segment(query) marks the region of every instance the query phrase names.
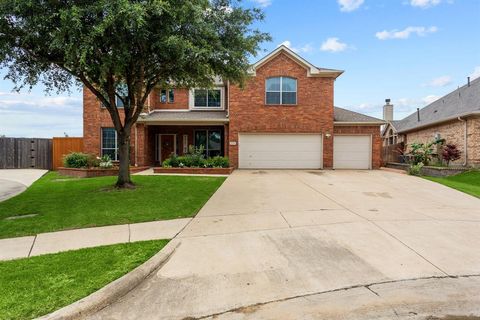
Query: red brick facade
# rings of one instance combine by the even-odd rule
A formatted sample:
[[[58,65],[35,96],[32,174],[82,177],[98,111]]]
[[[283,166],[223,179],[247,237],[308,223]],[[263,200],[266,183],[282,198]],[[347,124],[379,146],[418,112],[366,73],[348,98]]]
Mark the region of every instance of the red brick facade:
[[[153,110],[157,109],[180,110],[184,110],[189,108],[189,89],[179,88],[174,89],[174,101],[161,102],[161,97],[160,97],[162,89],[156,87],[151,94],[149,98],[150,98],[150,108]]]
[[[159,164],[155,157],[155,134],[176,134],[177,154],[183,154],[183,135],[188,135],[188,144],[193,144],[194,130],[219,128],[223,133],[223,153],[229,157],[232,167],[238,167],[239,133],[307,133],[323,135],[323,166],[330,169],[333,165],[333,138],[326,138],[336,133],[367,134],[373,136],[372,167],[377,169],[381,164],[381,142],[379,126],[334,126],[334,75],[308,76],[306,67],[295,60],[284,52],[280,53],[256,69],[256,75],[250,78],[243,89],[236,86],[225,87],[225,108],[229,110],[228,124],[209,125],[200,123],[165,125],[145,125],[140,123],[133,129],[131,137],[131,163],[139,166]],[[101,127],[112,127],[109,113],[89,91],[84,88],[84,138],[85,152],[97,154],[101,154]],[[265,105],[265,82],[268,77],[287,76],[297,80],[297,104],[289,106],[283,105]],[[160,101],[160,89],[156,88],[150,96],[148,110],[162,109],[175,110],[189,110],[189,89],[175,89],[175,101],[164,103]]]
[[[379,128],[378,126],[334,126],[334,134],[341,134],[364,135],[372,135],[372,169],[379,169],[382,165],[382,140]]]
[[[230,88],[229,107],[230,118],[229,127],[229,142],[237,142],[235,146],[230,145],[229,154],[232,165],[238,166],[238,135],[243,132],[258,133],[317,133],[322,134],[333,133],[333,114],[334,78],[307,77],[307,70],[283,52],[256,70],[256,76],[250,79],[243,90],[234,86]],[[297,79],[297,105],[292,106],[272,105],[265,105],[265,82],[268,77],[287,76]],[[323,156],[324,167],[332,167],[333,147],[331,140],[324,139]]]

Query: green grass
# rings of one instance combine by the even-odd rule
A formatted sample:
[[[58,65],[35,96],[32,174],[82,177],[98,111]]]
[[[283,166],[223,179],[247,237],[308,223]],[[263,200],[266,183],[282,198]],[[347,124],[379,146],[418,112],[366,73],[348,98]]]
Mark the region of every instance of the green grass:
[[[167,244],[167,240],[150,241],[113,245],[65,252],[9,261],[0,262],[0,319],[29,319],[49,313],[74,302],[94,292],[109,283],[127,273],[150,258]]]
[[[4,238],[29,235],[46,232],[69,229],[170,219],[194,216],[223,182],[226,178],[218,177],[158,176],[132,176],[133,181],[136,185],[136,189],[117,190],[112,187],[117,177],[106,177],[82,179],[68,178],[59,175],[55,172],[50,172],[37,181],[23,193],[17,196],[0,203],[0,238]],[[28,214],[38,214],[32,217],[10,220],[6,220],[7,217]]]
[[[423,177],[429,180],[434,181],[466,193],[480,198],[480,171],[471,171],[463,173],[454,176],[446,177]]]

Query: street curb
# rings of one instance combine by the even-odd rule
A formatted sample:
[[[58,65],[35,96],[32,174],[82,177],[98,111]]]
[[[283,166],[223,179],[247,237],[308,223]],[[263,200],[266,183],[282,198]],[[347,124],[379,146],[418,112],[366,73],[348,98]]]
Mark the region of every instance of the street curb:
[[[161,250],[151,258],[144,263],[125,275],[86,297],[60,309],[44,316],[37,318],[37,320],[63,320],[78,319],[95,313],[121,298],[137,286],[155,271],[160,268],[168,261],[171,256],[180,245],[180,242],[173,239]]]

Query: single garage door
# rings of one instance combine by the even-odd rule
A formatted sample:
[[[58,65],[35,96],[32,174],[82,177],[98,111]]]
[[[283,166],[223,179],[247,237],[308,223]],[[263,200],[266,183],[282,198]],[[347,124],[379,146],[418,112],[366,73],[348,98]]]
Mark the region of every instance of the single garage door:
[[[334,169],[371,169],[371,136],[353,135],[334,135]]]
[[[313,134],[239,134],[239,167],[249,169],[317,169],[322,168],[322,135]]]

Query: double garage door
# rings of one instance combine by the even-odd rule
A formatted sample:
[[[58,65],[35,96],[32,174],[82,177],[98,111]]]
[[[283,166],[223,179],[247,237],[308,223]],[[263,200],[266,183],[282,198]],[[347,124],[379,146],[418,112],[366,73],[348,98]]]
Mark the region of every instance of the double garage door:
[[[246,169],[319,169],[323,167],[323,148],[322,135],[318,134],[239,134],[239,167]],[[370,136],[334,136],[334,169],[369,169],[371,162],[371,149]]]

